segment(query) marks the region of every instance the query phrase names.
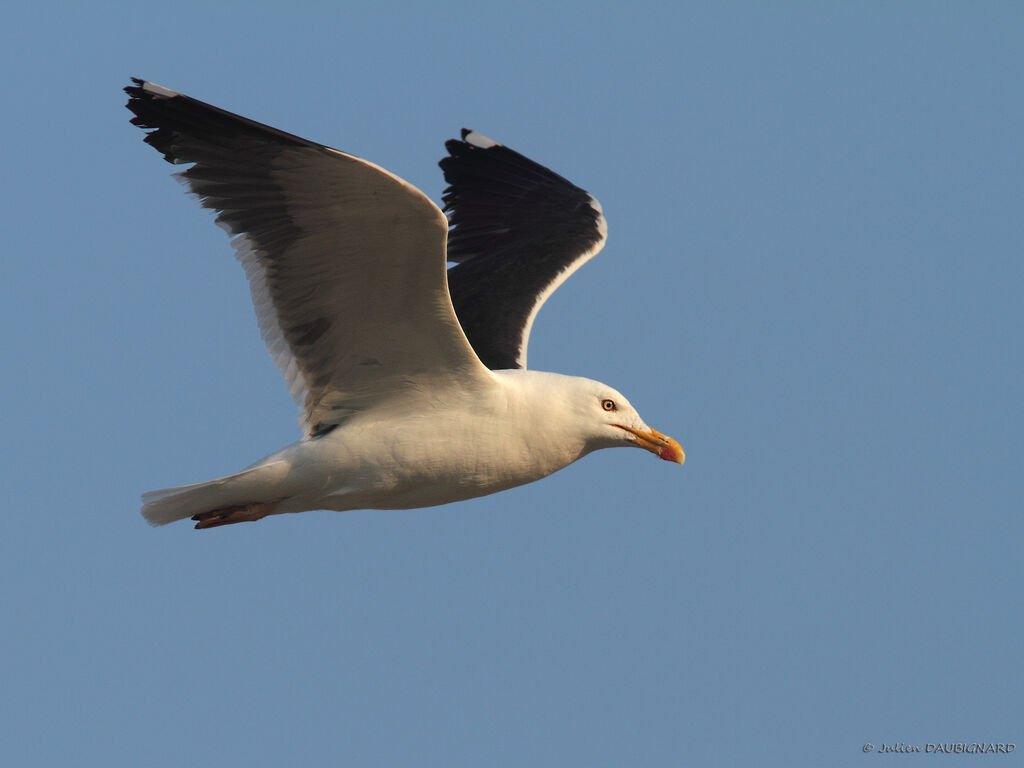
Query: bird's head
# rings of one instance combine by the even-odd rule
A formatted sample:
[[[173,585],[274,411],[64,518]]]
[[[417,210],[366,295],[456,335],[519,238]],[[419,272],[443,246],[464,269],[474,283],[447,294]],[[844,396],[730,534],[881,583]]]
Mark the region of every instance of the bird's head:
[[[586,379],[575,379],[573,390],[572,405],[577,423],[589,425],[589,441],[593,448],[601,448],[628,445],[644,448],[665,460],[683,464],[685,460],[685,453],[677,441],[657,431],[646,424],[635,409],[623,395],[607,385]]]

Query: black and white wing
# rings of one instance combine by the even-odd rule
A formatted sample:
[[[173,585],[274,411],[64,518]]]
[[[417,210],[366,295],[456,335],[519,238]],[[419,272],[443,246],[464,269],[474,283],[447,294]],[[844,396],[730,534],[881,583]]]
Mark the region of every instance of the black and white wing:
[[[599,252],[606,240],[607,229],[600,204],[585,191],[541,165],[473,131],[463,129],[461,140],[450,140],[445,144],[450,155],[439,162],[449,186],[442,197],[451,227],[448,240],[448,260],[457,264],[448,270],[449,289],[458,319],[478,356],[489,369],[526,368],[528,338],[536,314],[550,295],[580,266]]]
[[[179,175],[205,207],[218,211],[217,222],[228,232],[249,280],[263,338],[302,411],[301,421],[308,436],[324,434],[351,414],[387,398],[394,390],[425,385],[442,386],[447,381],[491,378],[468,343],[451,305],[445,276],[447,220],[438,207],[413,186],[371,163],[233,114],[149,82],[133,78],[127,106],[136,116],[131,122],[149,132],[145,140],[173,163],[192,164]]]

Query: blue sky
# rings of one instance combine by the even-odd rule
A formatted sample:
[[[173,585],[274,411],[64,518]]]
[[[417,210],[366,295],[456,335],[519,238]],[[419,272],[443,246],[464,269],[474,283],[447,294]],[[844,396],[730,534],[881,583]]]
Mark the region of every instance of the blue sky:
[[[0,544],[3,606],[0,762],[6,765],[344,765],[377,766],[868,765],[864,743],[1024,742],[1022,695],[1021,347],[1024,10],[1016,3],[457,4],[184,3],[175,5],[71,4],[5,10],[0,57],[5,73],[3,251],[2,483],[7,523]],[[225,237],[130,124],[121,89],[133,74],[372,160],[440,199],[442,142],[466,125],[563,173],[601,199],[610,227],[608,247],[561,288],[537,318],[530,344],[531,367],[593,377],[624,391],[650,424],[680,440],[689,458],[682,470],[639,451],[603,451],[537,484],[447,507],[397,512],[308,513],[199,533],[184,524],[151,530],[137,513],[142,491],[231,473],[296,438],[296,411],[259,337],[243,277]]]

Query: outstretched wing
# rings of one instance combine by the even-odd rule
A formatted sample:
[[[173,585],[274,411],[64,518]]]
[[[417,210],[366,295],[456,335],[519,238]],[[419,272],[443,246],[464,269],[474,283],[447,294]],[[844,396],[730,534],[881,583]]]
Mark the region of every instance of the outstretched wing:
[[[205,207],[218,211],[217,222],[227,230],[248,277],[263,338],[302,411],[301,421],[308,436],[327,432],[351,414],[378,403],[398,391],[438,379],[490,378],[462,332],[452,307],[445,277],[447,220],[439,208],[413,186],[371,163],[233,114],[149,82],[133,79],[127,106],[136,116],[131,122],[149,132],[145,140],[172,162],[192,165],[179,175]]]
[[[448,185],[443,197],[451,228],[448,241],[448,260],[458,264],[448,270],[449,289],[458,318],[477,355],[489,369],[526,368],[529,335],[535,316],[549,296],[580,266],[599,252],[606,240],[607,230],[600,203],[585,191],[541,165],[473,131],[462,130],[462,139],[446,142],[449,155],[439,162]]]

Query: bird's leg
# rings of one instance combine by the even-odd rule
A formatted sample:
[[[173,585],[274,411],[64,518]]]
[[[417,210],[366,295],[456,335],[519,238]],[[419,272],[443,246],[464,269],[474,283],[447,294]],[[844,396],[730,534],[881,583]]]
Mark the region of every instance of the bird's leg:
[[[279,502],[256,502],[244,505],[225,507],[194,515],[191,519],[196,521],[195,529],[204,529],[244,522],[251,522],[259,520],[268,515],[272,514]]]

